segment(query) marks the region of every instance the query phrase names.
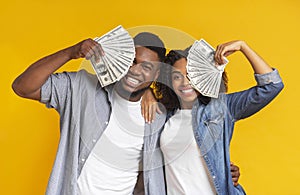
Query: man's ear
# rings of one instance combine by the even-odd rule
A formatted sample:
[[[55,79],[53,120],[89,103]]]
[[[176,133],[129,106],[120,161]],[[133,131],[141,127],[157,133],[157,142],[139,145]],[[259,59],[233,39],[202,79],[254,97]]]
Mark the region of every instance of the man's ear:
[[[155,82],[158,78],[160,73],[160,69],[158,69],[155,74],[154,80]]]

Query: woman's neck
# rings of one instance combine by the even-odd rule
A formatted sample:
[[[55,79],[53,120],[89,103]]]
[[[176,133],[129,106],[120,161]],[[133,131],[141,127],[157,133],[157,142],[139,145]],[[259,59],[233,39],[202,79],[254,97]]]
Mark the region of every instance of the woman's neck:
[[[195,101],[189,102],[187,102],[181,101],[181,109],[192,109],[193,105]]]

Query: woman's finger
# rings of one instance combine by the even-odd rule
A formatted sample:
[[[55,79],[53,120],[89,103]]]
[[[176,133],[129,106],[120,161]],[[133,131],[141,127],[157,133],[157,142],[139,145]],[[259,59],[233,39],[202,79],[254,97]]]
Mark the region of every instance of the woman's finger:
[[[157,113],[162,114],[163,113],[159,105],[157,103],[156,111]]]
[[[153,103],[152,106],[151,114],[150,121],[153,122],[155,118],[157,107],[157,103]]]

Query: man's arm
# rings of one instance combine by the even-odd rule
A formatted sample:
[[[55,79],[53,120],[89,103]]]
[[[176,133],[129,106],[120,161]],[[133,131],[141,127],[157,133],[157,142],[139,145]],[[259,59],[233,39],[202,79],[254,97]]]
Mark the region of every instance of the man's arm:
[[[238,181],[240,176],[240,171],[238,166],[233,164],[231,161],[230,167],[231,171],[232,179],[234,186],[237,186],[238,185]]]
[[[36,100],[41,100],[41,95],[40,91],[42,86],[46,81],[50,75],[62,66],[69,61],[73,59],[84,58],[89,59],[93,55],[98,56],[103,54],[101,47],[97,42],[91,39],[87,39],[72,46],[59,51],[55,53],[45,57],[37,61],[31,65],[20,75],[13,81],[12,87],[15,93],[20,96],[26,98]]]

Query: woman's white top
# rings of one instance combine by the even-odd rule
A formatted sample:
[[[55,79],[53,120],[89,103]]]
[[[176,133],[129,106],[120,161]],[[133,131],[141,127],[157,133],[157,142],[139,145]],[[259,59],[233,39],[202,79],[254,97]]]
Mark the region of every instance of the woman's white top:
[[[166,176],[167,190],[168,195],[188,194],[191,195],[198,194],[211,195],[216,194],[215,189],[209,175],[206,164],[200,153],[198,146],[194,137],[192,125],[192,117],[191,110],[178,110],[174,116],[172,116],[166,124],[160,140],[161,146],[162,151],[164,155]]]

